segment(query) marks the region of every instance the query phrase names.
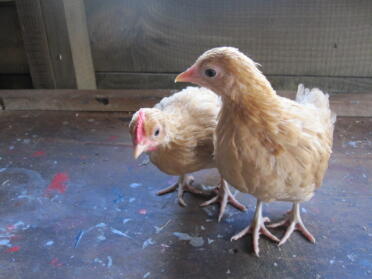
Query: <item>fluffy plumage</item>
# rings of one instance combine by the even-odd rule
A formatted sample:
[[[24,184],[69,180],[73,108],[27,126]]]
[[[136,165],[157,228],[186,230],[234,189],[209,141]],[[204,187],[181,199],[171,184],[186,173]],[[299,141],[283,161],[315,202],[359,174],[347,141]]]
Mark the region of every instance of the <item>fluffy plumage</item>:
[[[211,91],[205,88],[191,87],[187,88],[169,97],[163,99],[156,105],[152,108],[143,108],[135,113],[129,125],[137,157],[143,151],[149,152],[149,156],[152,163],[157,166],[160,170],[170,175],[175,175],[180,176],[179,182],[171,187],[160,192],[162,194],[175,190],[179,185],[179,201],[181,205],[185,205],[182,196],[184,190],[200,193],[197,189],[189,186],[190,179],[187,179],[187,174],[204,169],[217,167],[213,155],[214,148],[213,143],[213,136],[217,123],[217,116],[221,107],[221,101],[219,97]],[[233,204],[241,209],[245,208],[234,200]],[[223,208],[220,217],[222,216]]]
[[[215,155],[218,168],[222,176],[233,186],[242,191],[253,195],[258,199],[256,216],[252,225],[233,239],[237,239],[248,232],[253,232],[254,238],[254,250],[258,256],[258,236],[260,232],[277,241],[276,237],[270,234],[263,224],[265,220],[261,215],[261,202],[282,201],[294,202],[294,207],[291,222],[298,222],[291,227],[297,227],[312,241],[316,241],[303,225],[296,207],[297,203],[310,200],[315,191],[321,184],[327,168],[332,146],[333,130],[335,119],[329,108],[328,95],[323,94],[319,89],[307,90],[300,84],[296,101],[278,96],[267,79],[259,70],[256,63],[235,48],[226,47],[209,50],[199,57],[195,64],[179,76],[176,80],[193,82],[211,89],[222,97],[222,106],[216,131]],[[207,69],[214,69],[217,75],[209,78],[205,73]],[[285,242],[294,228],[290,227],[280,244]]]

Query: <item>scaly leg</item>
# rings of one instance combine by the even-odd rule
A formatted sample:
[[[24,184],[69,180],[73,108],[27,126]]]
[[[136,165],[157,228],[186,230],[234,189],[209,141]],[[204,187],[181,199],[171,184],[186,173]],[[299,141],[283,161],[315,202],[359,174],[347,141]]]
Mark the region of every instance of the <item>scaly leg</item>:
[[[288,226],[288,227],[283,237],[279,243],[279,246],[283,244],[288,240],[290,236],[295,230],[299,230],[310,242],[315,243],[315,239],[313,235],[306,229],[301,218],[300,211],[300,203],[296,201],[293,205],[292,210],[288,213],[286,218],[283,220],[276,223],[270,224],[267,227],[274,228],[282,226]]]
[[[215,203],[220,203],[220,209],[218,219],[219,223],[222,218],[224,213],[227,205],[229,203],[236,208],[242,211],[246,211],[246,207],[243,205],[238,201],[236,199],[232,194],[225,180],[221,177],[221,183],[217,191],[217,195],[211,199],[201,204],[200,206],[206,206]]]
[[[191,185],[195,179],[191,176],[187,175],[181,175],[178,180],[178,182],[173,185],[158,192],[157,195],[162,195],[175,191],[178,187],[178,201],[180,205],[184,207],[187,206],[183,198],[184,192],[189,192],[200,195],[204,195],[206,193],[204,193],[200,190],[193,187]]]
[[[253,243],[253,249],[256,256],[259,256],[259,237],[261,233],[270,239],[276,242],[279,242],[279,239],[274,235],[266,228],[264,223],[266,222],[270,222],[270,219],[267,217],[263,217],[262,214],[262,201],[258,200],[257,199],[256,209],[255,213],[254,218],[250,226],[247,227],[237,234],[232,237],[231,240],[236,240],[244,236],[245,234],[252,233]]]

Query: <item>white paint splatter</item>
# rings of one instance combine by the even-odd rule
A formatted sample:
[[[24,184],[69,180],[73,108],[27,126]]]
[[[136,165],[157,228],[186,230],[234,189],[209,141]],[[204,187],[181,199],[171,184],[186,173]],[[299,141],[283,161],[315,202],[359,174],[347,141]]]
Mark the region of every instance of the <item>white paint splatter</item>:
[[[201,230],[205,231],[203,230],[207,229],[202,225],[201,226]]]
[[[123,219],[123,224],[125,224],[132,220],[133,219],[128,218],[124,218],[126,219]]]
[[[4,240],[0,240],[0,246],[5,246],[10,247],[11,245],[9,240],[7,239],[2,239]]]
[[[143,278],[148,278],[149,277],[151,273],[150,272],[146,272],[148,273],[144,274]]]
[[[14,150],[15,148],[15,146],[9,146],[9,150]]]
[[[359,141],[349,141],[347,144],[352,147],[355,148],[357,148],[361,142]]]
[[[106,224],[104,223],[100,223],[94,226],[97,228],[101,228],[106,227]]]
[[[52,240],[48,241],[47,241],[44,246],[52,246],[54,243],[54,241]]]
[[[273,264],[276,268],[278,265],[275,261]]]
[[[112,265],[112,260],[111,256],[107,256],[107,266],[109,269]]]
[[[163,230],[171,221],[172,220],[168,220],[164,225],[160,227],[154,226],[155,229],[157,234]]]
[[[330,260],[329,262],[332,266],[334,264],[335,260]]]
[[[6,168],[0,168],[0,173],[6,171]]]
[[[189,241],[190,245],[192,245],[194,247],[200,247],[204,245],[204,239],[201,237],[193,237],[186,233],[176,232],[174,232],[173,235],[175,235],[178,239],[183,240]]]
[[[226,274],[231,274],[231,272],[229,268],[226,272]]]
[[[104,235],[100,235],[96,238],[101,241],[107,240],[106,239],[106,237]]]
[[[354,254],[348,254],[347,257],[350,261],[354,262],[356,260],[357,256]]]
[[[142,248],[144,249],[150,245],[152,245],[156,244],[156,240],[155,242],[152,238],[149,238],[143,242]]]
[[[302,213],[306,214],[308,212],[306,208],[302,207],[301,210]]]
[[[215,240],[208,238],[207,237],[208,243],[208,244],[212,244]]]
[[[131,203],[135,201],[137,199],[133,197],[132,197],[129,199],[129,203]]]
[[[105,266],[105,264],[101,259],[97,258],[96,259],[95,257],[94,262],[101,264],[103,266]]]
[[[137,188],[142,186],[142,184],[140,183],[131,183],[129,186],[132,188]]]
[[[131,239],[134,239],[125,233],[114,228],[111,228],[111,232],[118,235]]]

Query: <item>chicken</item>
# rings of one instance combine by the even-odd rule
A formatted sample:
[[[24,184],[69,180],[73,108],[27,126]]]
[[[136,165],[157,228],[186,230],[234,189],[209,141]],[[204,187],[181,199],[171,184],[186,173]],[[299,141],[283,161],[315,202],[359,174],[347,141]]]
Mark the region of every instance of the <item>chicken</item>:
[[[201,55],[193,66],[177,76],[176,81],[190,82],[209,88],[222,97],[222,106],[216,130],[215,149],[215,156],[218,169],[227,182],[240,191],[251,194],[257,198],[256,210],[252,224],[231,239],[236,240],[248,233],[252,233],[254,254],[259,255],[259,247],[258,243],[260,232],[282,246],[296,228],[309,240],[314,243],[315,239],[303,224],[300,214],[300,203],[311,199],[315,191],[321,184],[328,165],[332,147],[334,125],[336,118],[329,108],[328,95],[323,94],[319,89],[307,90],[300,84],[295,101],[278,96],[267,79],[258,69],[256,63],[235,48],[229,47],[213,48]],[[292,209],[284,220],[271,226],[289,225],[281,241],[264,226],[270,220],[262,215],[262,202],[282,201],[294,203]]]
[[[198,194],[202,194],[202,191],[191,186],[193,178],[187,174],[204,169],[215,168],[216,165],[213,154],[214,149],[213,142],[214,131],[217,123],[217,118],[221,105],[220,98],[215,94],[206,88],[188,87],[187,88],[169,97],[164,98],[156,105],[152,108],[143,108],[135,113],[129,125],[134,147],[134,157],[137,158],[144,152],[148,152],[151,162],[166,174],[179,176],[178,183],[158,192],[159,195],[171,192],[178,188],[178,200],[181,206],[186,206],[183,196],[184,190]],[[230,191],[225,181],[221,177],[221,182],[219,187],[217,196],[201,205],[205,206],[215,202],[221,202],[219,217],[220,222],[227,204],[230,203],[237,208],[245,211],[245,207],[237,201]]]

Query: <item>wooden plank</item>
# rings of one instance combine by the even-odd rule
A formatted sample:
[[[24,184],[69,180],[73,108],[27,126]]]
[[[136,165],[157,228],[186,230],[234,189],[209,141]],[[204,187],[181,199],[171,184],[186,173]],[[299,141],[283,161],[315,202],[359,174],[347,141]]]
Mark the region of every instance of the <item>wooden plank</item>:
[[[39,0],[35,0],[31,1],[27,0],[16,0],[16,5],[21,27],[24,44],[34,88],[55,88],[56,82],[52,66],[52,62],[50,57],[47,37],[43,15]]]
[[[78,89],[96,89],[96,84],[95,75],[92,58],[89,38],[86,20],[84,1],[82,0],[63,0],[64,9],[65,11],[66,21],[74,68],[76,79]]]
[[[3,101],[6,110],[55,110],[78,111],[127,111],[132,112],[137,110],[142,107],[149,107],[160,101],[160,99],[175,92],[175,90],[168,89],[166,90],[0,90],[0,97]],[[340,116],[361,117],[372,117],[372,93],[346,94],[339,93],[330,96],[332,109]],[[279,95],[291,98],[295,97],[295,91],[278,91]]]
[[[230,45],[238,47],[262,65],[265,73],[275,75],[319,76],[334,77],[372,77],[372,30],[371,25],[372,1],[364,0],[349,1],[345,0],[265,0],[249,0],[225,1],[221,0],[189,1],[160,0],[148,1],[126,0],[87,0],[85,4],[87,9],[87,18],[92,44],[92,49],[95,67],[98,72],[149,72],[153,73],[178,72],[186,68],[205,50],[215,46]]]
[[[69,39],[64,8],[62,0],[40,0],[41,2],[42,13],[45,20],[45,26],[48,39],[48,43],[54,74],[56,78],[56,88],[67,89],[77,88],[77,84],[75,74],[71,49]]]
[[[82,88],[95,89],[95,78],[89,43],[89,39],[87,30],[83,0],[74,1],[66,0],[37,0],[33,1],[23,0],[17,0],[17,5],[23,28],[24,38],[29,59],[29,63],[33,69],[31,72],[34,82],[36,88]]]
[[[152,106],[162,98],[172,93],[171,90],[110,90],[39,90],[35,91],[25,90],[0,90],[0,96],[3,100],[6,110],[56,110],[79,111],[135,111],[143,106],[147,107]]]
[[[318,87],[331,93],[355,93],[372,91],[372,77],[368,78],[346,77],[334,77],[312,76],[296,76],[274,75],[269,75],[267,76],[274,88],[278,90],[296,90],[299,83],[303,83],[308,87]],[[175,73],[101,73],[97,73],[97,84],[99,89],[152,89],[183,88],[185,84],[175,84],[174,80],[177,74]]]
[[[22,36],[15,4],[14,2],[10,2],[0,1],[0,25],[7,28],[0,28],[0,74],[22,74],[29,73],[29,70],[27,62],[26,54],[23,43]]]
[[[98,88],[103,89],[159,89],[180,88],[184,87],[184,84],[175,83],[174,80],[177,75],[176,73],[169,73],[171,74],[163,73],[97,73],[96,75]]]

